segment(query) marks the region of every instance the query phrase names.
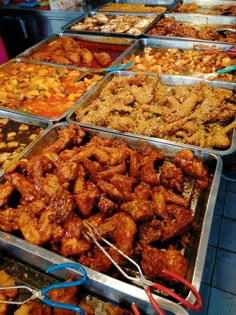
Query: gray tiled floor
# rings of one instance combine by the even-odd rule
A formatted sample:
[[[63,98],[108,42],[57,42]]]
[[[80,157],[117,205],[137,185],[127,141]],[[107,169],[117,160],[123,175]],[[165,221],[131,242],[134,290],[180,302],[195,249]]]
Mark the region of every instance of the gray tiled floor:
[[[219,191],[214,212],[213,220],[203,275],[200,291],[203,301],[203,307],[200,312],[190,312],[191,315],[236,315],[236,181],[229,181],[222,177]]]

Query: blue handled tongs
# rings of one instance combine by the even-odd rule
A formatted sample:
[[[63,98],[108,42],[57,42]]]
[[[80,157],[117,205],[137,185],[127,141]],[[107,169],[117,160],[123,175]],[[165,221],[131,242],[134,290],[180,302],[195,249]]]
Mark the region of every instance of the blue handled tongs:
[[[46,270],[47,274],[60,269],[66,268],[70,268],[77,269],[81,272],[81,276],[78,280],[67,282],[60,282],[52,284],[40,290],[33,289],[29,286],[25,285],[3,286],[0,286],[0,290],[19,289],[23,289],[29,291],[32,295],[24,300],[16,301],[12,300],[0,301],[0,303],[11,304],[16,304],[20,305],[25,303],[31,300],[40,299],[43,303],[48,305],[54,307],[71,310],[82,315],[84,315],[84,310],[80,307],[75,305],[64,303],[56,302],[51,300],[47,295],[51,290],[56,289],[77,286],[84,284],[87,280],[87,274],[84,268],[80,265],[76,263],[64,263],[56,265],[51,266]]]

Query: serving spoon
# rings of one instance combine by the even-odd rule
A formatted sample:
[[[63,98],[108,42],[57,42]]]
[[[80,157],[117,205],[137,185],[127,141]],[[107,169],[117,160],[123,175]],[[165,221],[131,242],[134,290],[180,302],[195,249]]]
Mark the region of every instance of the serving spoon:
[[[91,72],[107,72],[118,71],[126,68],[131,66],[132,65],[132,61],[130,61],[126,63],[121,65],[104,68],[90,69],[88,70]]]
[[[218,29],[215,31],[224,36],[226,36],[226,32],[230,32],[234,34],[236,34],[236,29],[226,28],[221,28],[223,29]]]
[[[219,75],[222,74],[236,70],[236,64],[228,67],[226,67],[211,73],[205,73],[207,74],[201,73],[192,73],[191,76],[199,78],[209,79],[213,79]]]

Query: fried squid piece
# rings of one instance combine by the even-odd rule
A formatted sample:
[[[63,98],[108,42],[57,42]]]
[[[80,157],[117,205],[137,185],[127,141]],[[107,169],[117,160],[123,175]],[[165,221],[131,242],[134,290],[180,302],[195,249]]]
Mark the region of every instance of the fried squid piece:
[[[193,152],[188,149],[184,149],[180,151],[175,155],[174,160],[177,166],[178,166],[182,169],[185,174],[192,176],[197,179],[197,182],[200,188],[203,189],[207,187],[208,185],[208,173],[202,161],[197,160],[194,156]]]
[[[168,188],[171,188],[179,192],[182,192],[183,190],[183,181],[184,183],[183,171],[179,168],[176,167],[175,164],[168,162],[164,162],[164,163],[160,168],[160,184]]]
[[[142,258],[141,265],[145,275],[151,278],[159,278],[171,281],[174,281],[173,278],[169,278],[162,270],[168,270],[176,273],[182,277],[185,277],[187,269],[187,261],[181,253],[181,252],[177,250],[171,245],[167,250],[162,250],[153,247],[149,245],[144,245],[142,252]]]

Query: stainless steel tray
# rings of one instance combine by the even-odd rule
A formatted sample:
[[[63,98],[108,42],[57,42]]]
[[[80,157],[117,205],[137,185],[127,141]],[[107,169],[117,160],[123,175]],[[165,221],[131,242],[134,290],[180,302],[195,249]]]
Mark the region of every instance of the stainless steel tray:
[[[0,269],[5,271],[8,275],[12,277],[17,284],[18,285],[25,285],[29,287],[38,291],[50,285],[70,279],[71,273],[69,267],[59,274],[55,273],[46,273],[32,265],[31,261],[23,262],[21,258],[16,253],[16,256],[12,255],[12,248],[7,249],[0,246]],[[93,307],[95,315],[108,315],[108,311],[105,311],[104,307],[107,303],[111,304],[115,307],[118,305],[112,301],[100,296],[94,294],[83,286],[78,288],[78,294],[76,297],[79,302],[83,301],[87,304],[89,304]],[[27,292],[19,290],[16,297],[18,302],[24,300],[30,296],[27,293]],[[17,305],[9,305],[7,312],[7,314],[13,314],[20,305],[16,306]],[[131,310],[130,305],[126,303],[125,298],[119,306],[120,307],[126,310]],[[74,273],[73,277],[76,276]]]
[[[122,57],[126,50],[130,45],[134,43],[134,39],[127,38],[123,37],[118,38],[116,37],[111,37],[87,35],[76,34],[63,32],[54,34],[31,47],[26,50],[17,56],[20,58],[26,58],[30,60],[35,59],[30,56],[34,53],[49,45],[55,41],[66,36],[83,42],[83,47],[90,49],[91,52],[105,52],[109,53],[112,59],[112,63],[108,66],[116,65]],[[74,65],[84,71],[89,71],[87,70],[101,68],[102,66],[95,62],[90,66],[86,66],[81,62],[79,63],[82,65]],[[52,61],[49,63],[57,63]]]
[[[188,37],[187,35],[183,37],[173,36],[166,36],[147,34],[157,22],[161,19],[172,17],[178,22],[181,22],[181,24],[185,24],[198,30],[204,29],[206,27],[212,27],[214,32],[214,29],[231,28],[236,29],[236,22],[235,17],[225,16],[218,16],[198,14],[192,14],[172,13],[168,13],[159,16],[156,21],[149,26],[144,32],[143,36],[148,37],[152,36],[160,38],[179,39],[190,40],[188,39],[206,42],[212,42],[217,43],[226,42],[226,40],[219,41],[215,40],[209,40],[194,38]],[[236,40],[231,43],[236,42]]]
[[[191,235],[190,242],[187,246],[185,254],[188,258],[189,266],[187,274],[187,279],[194,285],[197,290],[199,289],[203,270],[211,223],[222,170],[222,161],[220,157],[198,149],[193,150],[194,156],[202,161],[207,168],[210,175],[208,188],[204,190],[196,197],[192,199],[191,207],[195,214],[195,228]],[[135,302],[146,314],[155,314],[149,303],[147,298],[142,289],[128,283],[86,268],[88,274],[89,280],[86,286],[89,290],[114,301],[119,302],[123,300],[129,303]],[[0,231],[0,245],[9,251],[13,255],[43,271],[52,264],[58,264],[69,260],[44,248],[33,245],[14,235]],[[183,145],[172,145],[162,142],[149,141],[129,136],[119,135],[119,139],[124,139],[132,147],[142,150],[147,144],[159,149],[163,153],[165,158],[171,158],[178,152],[187,147]],[[47,134],[42,137],[39,143],[25,154],[24,158],[29,158],[37,154],[48,145],[54,143],[57,138],[57,130],[69,126],[65,123],[60,123],[51,127]],[[182,315],[187,313],[181,306],[164,297],[157,296],[157,301],[163,308],[171,311],[175,314]],[[92,136],[96,135],[104,138],[113,139],[117,138],[116,134],[89,128],[85,128],[87,135]],[[190,292],[185,298],[189,301],[194,301],[194,298]],[[1,183],[5,179],[1,177]]]
[[[207,82],[213,87],[219,87],[226,88],[232,90],[235,88],[235,83],[228,83],[221,81],[209,81],[190,77],[182,76],[178,76],[164,75],[160,75],[160,76],[163,83],[169,86],[180,85],[194,85],[200,82]],[[106,75],[100,82],[94,90],[85,98],[75,106],[82,106],[83,109],[90,105],[91,102],[98,97],[103,89],[112,79],[116,75],[120,76],[124,76],[132,74],[137,74],[137,72],[129,71],[125,71],[121,72],[114,72]],[[125,132],[121,132],[117,130],[93,125],[79,122],[76,122],[85,127],[92,127],[103,131],[106,130],[119,134],[129,135],[143,139],[150,140],[154,140],[161,141],[167,144],[175,144],[175,142],[168,140],[131,133]],[[219,150],[201,147],[188,144],[184,145],[192,149],[203,149],[210,153],[217,154],[221,156],[230,154],[235,151],[236,147],[236,131],[234,130],[231,136],[231,144],[229,148],[225,150]],[[75,122],[75,113],[76,107],[68,113],[66,120],[70,123]],[[153,73],[146,73],[146,75],[156,75]]]
[[[124,54],[123,62],[122,60],[121,63],[126,62],[131,60],[133,62],[132,66],[127,69],[133,71],[142,71],[142,64],[145,67],[143,71],[162,73],[171,75],[194,76],[190,73],[192,72],[185,69],[191,69],[191,56],[188,52],[188,50],[194,50],[197,54],[197,51],[204,53],[205,50],[207,57],[208,52],[215,51],[216,52],[210,55],[211,60],[211,64],[212,70],[208,72],[214,72],[216,68],[219,70],[216,65],[219,65],[218,61],[217,50],[224,52],[228,52],[235,46],[231,44],[209,43],[208,42],[204,43],[200,41],[188,41],[179,39],[159,38],[152,38],[150,37],[137,40],[128,48]],[[155,61],[150,62],[150,52],[144,52],[148,48],[153,48],[155,52],[155,48],[160,49],[164,49],[167,53],[166,59],[170,60],[171,56],[168,49],[179,50],[181,56],[181,52],[186,51],[187,55],[188,53],[189,62],[185,64],[186,66],[181,65],[181,59],[179,55],[178,60],[179,68],[174,71],[172,67],[168,63],[168,68],[169,69],[165,70],[165,64],[163,64],[163,60],[158,57],[160,55],[155,56]],[[201,63],[197,63],[196,59],[195,60],[194,65],[200,70],[196,71],[196,72],[201,73],[207,72],[202,70]],[[228,82],[232,83],[236,82],[236,73]],[[218,81],[227,81],[220,76],[215,79]],[[178,55],[178,51],[173,53],[176,61]],[[164,71],[161,72],[160,67],[155,67],[159,64]],[[174,69],[175,67],[175,61],[172,62]],[[206,67],[206,63],[202,63],[202,66]],[[234,61],[236,62],[235,58],[229,56]],[[228,57],[225,54],[222,59]],[[142,54],[142,59],[138,58]],[[193,58],[197,58],[195,54]],[[198,75],[195,73],[195,78]],[[136,55],[137,57],[138,61],[136,61]],[[147,60],[144,58],[147,57]],[[193,72],[196,70],[191,71]]]
[[[180,2],[174,7],[173,8],[170,12],[176,12],[175,10],[179,5],[181,10],[181,3],[186,4],[195,4],[199,6],[199,7],[195,9],[191,12],[192,11],[186,12],[180,12],[178,13],[197,14],[217,15],[234,16],[235,16],[236,12],[236,5],[235,1],[229,1],[225,0],[221,1],[213,1],[193,0],[183,0]],[[230,6],[234,9],[231,11],[226,7]]]
[[[77,67],[73,66],[60,65],[41,61],[41,62],[33,60],[27,60],[23,58],[14,58],[16,59],[12,59],[5,63],[0,67],[0,74],[2,70],[6,70],[12,65],[16,64],[17,63],[25,63],[31,65],[37,65],[41,66],[45,65],[50,68],[55,69],[55,73],[61,69],[67,69],[70,71],[76,71],[78,72],[78,76],[77,81],[80,82],[87,78],[89,79],[88,73],[87,71],[83,71]],[[38,118],[46,121],[52,123],[57,121],[57,122],[65,118],[68,113],[70,108],[68,108],[62,113],[58,114],[52,118],[50,118],[49,114],[48,116],[44,116],[39,114],[27,113],[27,115],[33,118]],[[9,115],[16,112],[19,114],[24,113],[26,113],[23,108],[16,109],[12,109],[7,107],[1,106],[0,109],[9,113]],[[88,90],[87,89],[84,93],[73,102],[72,107],[78,100],[78,99],[88,92]],[[101,73],[100,77],[104,76]],[[94,76],[90,74],[91,78]],[[72,95],[72,92],[70,92],[70,95]],[[55,92],[55,96],[57,93],[60,94]],[[23,72],[22,75],[24,74]]]
[[[106,14],[105,15],[109,18],[111,18],[115,16],[119,16],[122,17],[127,16],[144,18],[147,17],[153,18],[153,19],[149,24],[148,26],[143,27],[141,31],[140,32],[136,32],[133,34],[124,33],[120,32],[106,31],[107,32],[84,30],[72,30],[71,27],[76,24],[79,23],[83,23],[83,21],[88,17],[92,17],[92,18],[99,12],[93,11],[90,12],[90,13],[71,22],[65,25],[62,29],[63,32],[68,32],[84,34],[88,35],[91,34],[95,36],[115,36],[119,37],[136,38],[134,39],[140,38],[145,31],[153,24],[156,19],[158,15],[154,14],[144,14],[140,13],[138,14],[132,13],[128,13],[122,12],[124,13],[110,12]]]
[[[9,159],[9,164],[8,162],[7,166],[14,162],[19,160],[31,147],[35,145],[40,138],[40,137],[46,133],[47,133],[48,129],[52,124],[51,122],[48,122],[39,118],[33,117],[27,116],[29,115],[20,114],[13,112],[9,113],[5,111],[0,109],[0,119],[10,119],[13,123],[11,127],[14,127],[14,122],[19,123],[30,126],[35,126],[40,127],[43,129],[41,135],[39,134],[37,138],[34,141],[32,138],[32,141],[20,151],[11,158],[7,158],[5,159],[7,160]],[[1,142],[5,142],[7,139],[6,140],[7,135],[2,131],[3,133],[1,138]],[[5,167],[1,166],[0,169],[0,176],[2,176]],[[8,132],[14,131],[13,129]]]

